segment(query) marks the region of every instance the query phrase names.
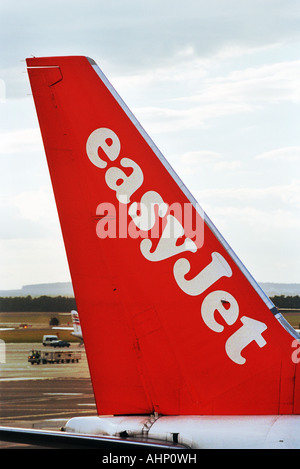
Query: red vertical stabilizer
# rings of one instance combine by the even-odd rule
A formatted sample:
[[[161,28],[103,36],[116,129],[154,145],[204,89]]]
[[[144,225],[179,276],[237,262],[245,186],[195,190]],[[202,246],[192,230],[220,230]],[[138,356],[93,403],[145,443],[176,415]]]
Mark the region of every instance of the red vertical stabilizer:
[[[300,413],[299,372],[293,344],[298,335],[284,320],[207,217],[94,62],[86,57],[27,58],[28,71],[49,167],[85,342],[98,411],[102,414],[138,414],[154,412],[165,415],[184,414],[285,414]]]

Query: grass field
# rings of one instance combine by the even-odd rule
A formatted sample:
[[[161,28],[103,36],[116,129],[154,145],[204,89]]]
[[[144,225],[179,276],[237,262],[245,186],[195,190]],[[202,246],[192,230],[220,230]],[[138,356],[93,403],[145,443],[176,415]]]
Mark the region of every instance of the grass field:
[[[58,330],[53,330],[49,323],[51,318],[56,317],[59,321],[59,326],[63,327],[68,326],[72,326],[72,319],[70,313],[51,313],[45,312],[41,313],[33,312],[4,312],[0,314],[0,327],[14,327],[14,330],[0,331],[0,339],[7,343],[21,343],[42,342],[43,335],[48,334],[56,334],[60,340],[66,340],[70,342],[78,342],[80,341],[71,335],[72,331]]]
[[[7,343],[33,343],[42,342],[43,335],[48,334],[57,334],[60,340],[66,340],[70,342],[78,342],[80,341],[71,335],[72,331],[58,330],[53,330],[49,323],[51,318],[56,317],[59,321],[59,326],[72,326],[72,319],[70,313],[53,313],[45,312],[41,313],[33,312],[4,312],[0,314],[0,327],[13,327],[16,329],[9,331],[0,331],[0,339]],[[290,310],[286,309],[280,311],[286,319],[294,328],[298,329],[300,325],[300,310]],[[26,328],[20,326],[26,324]]]
[[[7,324],[13,323],[18,325],[24,323],[30,324],[33,326],[38,324],[42,324],[49,325],[49,322],[52,317],[56,317],[59,321],[61,326],[72,325],[72,320],[70,312],[63,313],[59,312],[0,312],[0,321],[1,327]]]
[[[280,312],[291,325],[296,329],[300,328],[300,310],[293,310],[293,312],[290,311],[292,310],[281,310]]]

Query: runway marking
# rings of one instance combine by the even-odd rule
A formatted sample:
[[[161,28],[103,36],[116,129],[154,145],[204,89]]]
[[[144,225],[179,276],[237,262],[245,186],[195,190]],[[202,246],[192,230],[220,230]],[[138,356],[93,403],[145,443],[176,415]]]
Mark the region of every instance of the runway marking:
[[[39,414],[30,414],[26,415],[14,416],[0,417],[0,420],[24,420],[24,418],[28,418],[35,419],[38,417],[46,417],[55,415],[55,416],[59,415],[63,415],[65,419],[69,419],[69,414],[74,414],[78,416],[78,411],[74,410],[76,411],[55,412],[55,411],[51,413],[45,414],[47,413]],[[88,413],[93,412],[94,415],[95,411],[94,408],[90,410],[86,409],[88,410],[82,410],[80,415],[83,413]],[[68,417],[65,416],[67,415]]]
[[[78,403],[77,406],[96,406],[96,404],[94,403]]]
[[[70,396],[75,395],[73,396],[83,395],[83,393],[79,392],[44,392],[43,395],[62,396],[60,395]]]
[[[18,381],[41,380],[45,380],[56,379],[56,377],[11,377],[9,378],[0,378],[0,382],[7,381]]]

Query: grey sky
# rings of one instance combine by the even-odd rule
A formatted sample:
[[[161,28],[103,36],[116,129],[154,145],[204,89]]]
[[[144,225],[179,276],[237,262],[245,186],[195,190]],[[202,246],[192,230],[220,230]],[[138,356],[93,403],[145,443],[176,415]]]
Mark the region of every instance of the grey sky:
[[[300,82],[300,1],[251,0],[214,0],[208,1],[140,0],[32,1],[3,0],[0,4],[0,78],[5,85],[7,99],[0,99],[0,213],[2,222],[0,232],[0,288],[18,288],[24,284],[69,280],[69,275],[45,159],[24,61],[29,55],[88,55],[96,61],[180,176],[251,272],[258,281],[300,282],[300,259],[299,250],[300,228],[300,147],[299,124]]]

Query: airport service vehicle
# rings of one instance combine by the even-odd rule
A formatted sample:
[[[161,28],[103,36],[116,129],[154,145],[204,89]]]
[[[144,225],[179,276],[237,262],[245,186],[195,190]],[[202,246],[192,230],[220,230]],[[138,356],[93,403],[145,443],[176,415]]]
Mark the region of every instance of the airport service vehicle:
[[[28,357],[28,362],[32,364],[47,364],[74,363],[78,363],[81,358],[81,352],[73,351],[67,352],[63,351],[57,352],[59,351],[33,351]]]
[[[55,348],[58,347],[70,347],[71,343],[64,340],[57,340],[59,341],[54,341],[50,342],[50,346]]]
[[[57,335],[44,335],[43,338],[42,342],[44,346],[51,345],[55,344],[54,343],[59,341],[59,339]]]
[[[153,439],[159,449],[182,446],[190,448],[300,448],[300,368],[293,352],[299,343],[300,336],[285,320],[208,217],[92,59],[85,57],[34,57],[27,60],[28,72],[51,177],[81,324],[98,413],[95,417],[75,417],[66,424],[64,436],[53,434],[53,441],[80,444],[95,444],[103,448],[143,446],[150,449]],[[1,429],[0,438],[27,441],[44,438],[42,432]]]

